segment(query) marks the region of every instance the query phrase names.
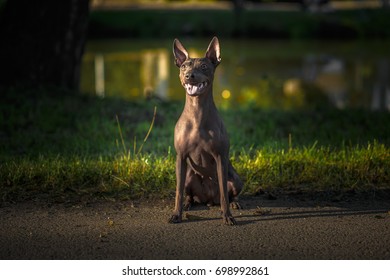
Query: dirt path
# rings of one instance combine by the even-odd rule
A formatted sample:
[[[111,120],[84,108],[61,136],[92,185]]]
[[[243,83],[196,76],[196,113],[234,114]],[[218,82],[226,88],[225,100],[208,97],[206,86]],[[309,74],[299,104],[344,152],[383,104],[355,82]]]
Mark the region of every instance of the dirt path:
[[[55,205],[50,207],[31,203],[4,206],[0,208],[1,223],[0,232],[0,259],[390,259],[390,201],[358,201],[346,203],[331,203],[304,201],[288,198],[269,200],[261,196],[245,198],[241,201],[245,209],[232,211],[239,225],[235,227],[229,227],[221,224],[218,207],[198,207],[188,213],[183,223],[173,225],[166,222],[171,213],[173,201],[160,201],[151,203],[146,201],[135,205],[130,202],[108,202],[77,206]]]

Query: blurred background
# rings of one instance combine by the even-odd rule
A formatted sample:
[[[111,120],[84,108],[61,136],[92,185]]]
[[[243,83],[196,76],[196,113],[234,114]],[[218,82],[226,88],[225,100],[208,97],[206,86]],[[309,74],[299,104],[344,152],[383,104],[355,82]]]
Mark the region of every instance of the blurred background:
[[[53,85],[73,89],[101,97],[113,96],[133,100],[152,98],[168,101],[184,99],[183,92],[177,78],[178,71],[173,64],[172,45],[173,38],[179,38],[193,56],[202,56],[211,38],[218,35],[222,48],[222,63],[218,69],[215,85],[215,99],[219,106],[227,108],[238,105],[254,105],[259,107],[287,109],[311,107],[325,104],[337,108],[363,108],[369,110],[390,110],[390,78],[389,53],[390,23],[389,0],[172,0],[98,0],[64,1],[58,4],[51,1],[41,1],[37,4],[26,0],[1,0],[0,5],[2,14],[0,31],[4,41],[0,47],[2,67],[0,78],[0,85],[5,86],[26,84],[32,86]]]
[[[155,97],[164,100],[179,100],[184,98],[177,76],[178,71],[174,65],[171,48],[173,39],[178,37],[194,56],[202,56],[212,36],[220,37],[223,61],[217,72],[214,95],[219,106],[255,105],[259,107],[287,109],[317,106],[327,104],[340,109],[352,107],[373,110],[390,110],[390,77],[389,60],[390,14],[387,8],[390,1],[372,0],[339,1],[327,0],[186,0],[93,0],[91,4],[91,9],[87,47],[82,62],[80,90],[100,96],[119,96],[129,99],[134,99]]]

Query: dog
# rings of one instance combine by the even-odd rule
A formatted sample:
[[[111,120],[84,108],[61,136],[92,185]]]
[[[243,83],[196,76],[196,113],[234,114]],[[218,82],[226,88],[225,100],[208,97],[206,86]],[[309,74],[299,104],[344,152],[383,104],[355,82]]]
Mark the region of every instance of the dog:
[[[184,88],[186,93],[185,105],[182,113],[176,124],[174,134],[174,145],[177,153],[176,162],[176,187],[175,208],[173,214],[169,220],[170,223],[180,223],[182,219],[182,209],[188,210],[193,202],[211,205],[220,204],[223,222],[228,225],[237,225],[230,211],[229,201],[233,208],[242,208],[238,202],[238,196],[242,189],[243,184],[229,159],[229,138],[223,122],[219,115],[213,99],[213,86],[214,72],[221,61],[220,52],[220,46],[218,38],[214,37],[211,41],[203,58],[190,58],[187,51],[178,39],[174,39],[173,50],[176,66],[180,68],[179,76],[181,84]],[[185,194],[185,201],[183,206],[183,194]]]

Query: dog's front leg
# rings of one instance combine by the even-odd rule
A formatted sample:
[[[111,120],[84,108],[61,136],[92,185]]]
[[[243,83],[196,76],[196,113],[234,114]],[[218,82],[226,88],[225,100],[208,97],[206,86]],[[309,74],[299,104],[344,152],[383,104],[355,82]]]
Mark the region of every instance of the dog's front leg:
[[[222,213],[222,217],[225,224],[230,225],[236,225],[236,221],[235,220],[230,212],[229,204],[229,200],[227,187],[228,165],[228,158],[227,160],[224,156],[218,155],[216,157],[218,180],[220,192],[220,201]]]
[[[176,188],[175,207],[174,212],[170,219],[169,218],[169,223],[180,223],[182,220],[183,197],[183,194],[186,176],[187,166],[187,162],[185,158],[181,155],[177,154],[176,165],[176,177],[177,181]]]

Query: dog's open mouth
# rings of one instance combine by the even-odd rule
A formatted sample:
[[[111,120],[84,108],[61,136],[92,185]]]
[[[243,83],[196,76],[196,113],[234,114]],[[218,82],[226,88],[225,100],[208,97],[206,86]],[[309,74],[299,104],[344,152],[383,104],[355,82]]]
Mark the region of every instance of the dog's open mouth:
[[[194,84],[190,84],[188,83],[184,84],[184,86],[186,90],[187,94],[192,95],[190,96],[197,95],[201,94],[204,89],[205,88],[206,88],[208,84],[206,80],[205,82]]]

